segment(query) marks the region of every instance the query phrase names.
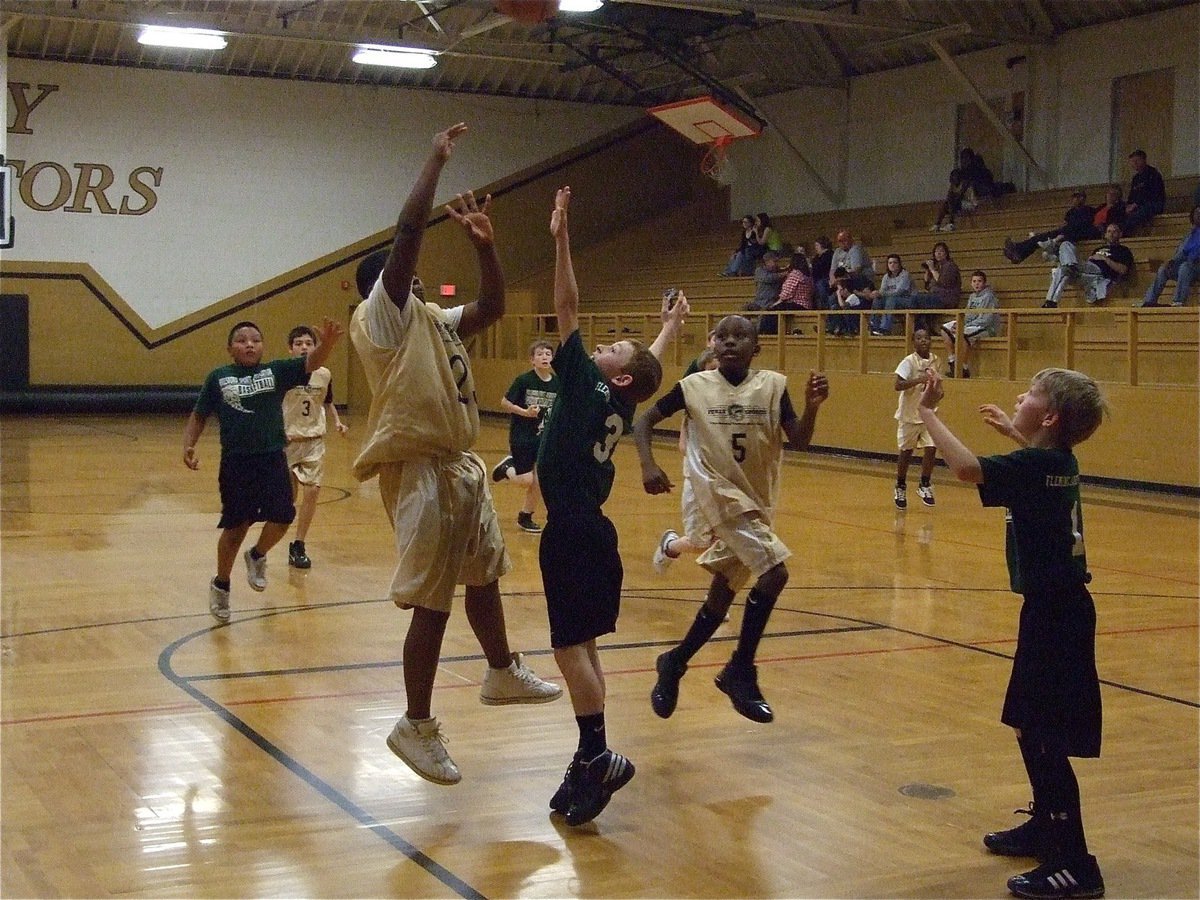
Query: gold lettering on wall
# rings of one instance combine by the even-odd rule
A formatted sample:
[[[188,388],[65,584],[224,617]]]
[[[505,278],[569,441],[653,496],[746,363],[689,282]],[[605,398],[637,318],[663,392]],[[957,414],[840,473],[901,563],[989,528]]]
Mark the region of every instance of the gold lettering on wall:
[[[59,90],[59,85],[53,84],[37,84],[39,93],[34,99],[30,100],[28,94],[32,87],[29,83],[15,82],[8,82],[7,86],[9,94],[12,98],[15,115],[14,123],[7,128],[8,134],[32,134],[33,132],[28,123],[30,116],[34,109],[52,93]]]
[[[153,168],[144,166],[136,169],[130,174],[128,182],[131,189],[145,201],[141,207],[136,209],[129,206],[129,196],[122,197],[120,215],[142,215],[153,209],[157,202],[157,195],[153,188],[161,185],[163,171],[162,167]],[[140,177],[146,175],[152,176],[152,186],[141,181]]]
[[[101,162],[75,162],[70,164],[75,173],[59,162],[46,160],[27,165],[27,160],[9,159],[5,163],[12,168],[18,184],[18,196],[29,209],[40,213],[57,211],[142,216],[154,209],[159,199],[155,189],[162,186],[164,168],[160,166],[137,166],[126,178],[130,192],[121,192],[119,197],[109,195],[117,178],[112,167]],[[13,121],[6,129],[10,135],[34,135],[31,118],[40,105],[61,87],[56,84],[38,84],[10,81],[6,86],[12,101]]]
[[[115,214],[116,211],[103,192],[112,185],[114,179],[112,169],[103,164],[85,163],[75,163],[74,167],[80,171],[76,189],[74,202],[66,208],[66,212],[76,212],[87,213],[92,211],[87,202],[89,195],[95,199],[97,207],[102,214]],[[92,173],[99,173],[98,183],[92,183]]]

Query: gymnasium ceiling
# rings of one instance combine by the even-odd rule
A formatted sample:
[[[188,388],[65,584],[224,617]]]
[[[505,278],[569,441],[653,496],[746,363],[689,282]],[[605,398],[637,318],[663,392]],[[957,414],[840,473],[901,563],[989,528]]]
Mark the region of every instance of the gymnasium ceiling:
[[[749,110],[755,99],[806,86],[841,86],[856,76],[991,47],[1049,44],[1067,30],[1179,6],[1182,0],[610,0],[596,13],[560,15],[549,23],[529,27],[497,14],[488,0],[5,0],[1,20],[10,57],[351,84],[401,85],[410,88],[646,107],[711,93]],[[230,42],[223,51],[186,51],[144,47],[135,40],[142,24],[170,24],[226,31]],[[438,66],[421,71],[364,67],[350,61],[358,43],[415,44],[440,51]]]

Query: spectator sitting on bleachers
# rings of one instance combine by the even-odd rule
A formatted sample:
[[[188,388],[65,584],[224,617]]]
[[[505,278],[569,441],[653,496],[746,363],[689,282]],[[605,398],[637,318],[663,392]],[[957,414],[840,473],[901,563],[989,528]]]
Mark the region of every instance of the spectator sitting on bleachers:
[[[998,306],[998,300],[994,291],[987,283],[986,272],[976,269],[971,276],[972,292],[968,299],[966,310],[980,310],[965,316],[963,325],[964,353],[962,364],[962,377],[970,378],[970,367],[977,343],[983,338],[995,335],[999,317],[994,311]],[[946,346],[949,377],[954,377],[957,320],[950,320],[941,325],[941,333]]]
[[[963,199],[963,208],[972,212],[980,200],[996,196],[998,192],[993,174],[986,164],[982,156],[976,153],[971,148],[967,147],[960,150],[959,167],[966,185],[966,193]]]
[[[859,293],[871,300],[871,309],[876,310],[886,310],[882,316],[871,316],[870,334],[877,336],[890,334],[893,326],[893,310],[912,308],[912,296],[915,290],[910,275],[904,267],[900,255],[892,253],[887,256],[887,269],[881,280],[878,290],[865,289]]]
[[[867,302],[851,288],[852,280],[848,272],[840,267],[834,270],[835,287],[831,299],[831,308],[850,312],[863,309]],[[829,316],[828,333],[837,336],[855,336],[859,334],[859,316],[855,315]]]
[[[774,251],[767,251],[760,260],[754,274],[755,284],[755,293],[753,299],[745,305],[745,309],[751,311],[768,309],[778,301],[780,291],[786,275],[785,267],[781,266],[781,257]]]
[[[810,270],[808,260],[801,251],[793,252],[790,270],[782,283],[775,308],[786,310],[813,310],[814,283]]]
[[[870,258],[860,242],[854,241],[852,234],[847,228],[839,231],[836,237],[836,247],[833,252],[829,280],[830,289],[836,287],[834,272],[840,268],[845,270],[845,278],[851,291],[873,286],[873,275]]]
[[[833,247],[832,243],[827,236],[821,235],[814,241],[813,254],[811,261],[811,274],[814,282],[815,302],[817,309],[830,309],[831,278]]]
[[[950,249],[945,242],[939,241],[934,245],[931,259],[922,261],[921,265],[924,271],[924,292],[919,292],[912,295],[912,309],[957,309],[960,303],[962,290],[961,273],[957,265],[950,257]],[[916,317],[915,327],[925,327],[927,331],[933,332],[930,316]]]
[[[961,168],[957,167],[951,170],[947,193],[938,212],[937,218],[930,230],[934,232],[946,231],[951,232],[955,230],[955,216],[961,211],[963,201],[967,193],[969,186]],[[943,219],[947,220],[943,226]]]
[[[1076,245],[1070,241],[1065,241],[1058,247],[1058,266],[1052,271],[1049,289],[1042,308],[1056,308],[1067,281],[1076,280],[1082,283],[1086,302],[1092,304],[1105,299],[1111,283],[1125,278],[1133,269],[1136,263],[1130,249],[1121,243],[1122,232],[1119,224],[1111,223],[1105,229],[1105,243],[1096,249],[1084,263],[1078,263]]]
[[[734,253],[722,275],[727,276],[748,276],[753,274],[757,260],[761,255],[761,250],[756,238],[754,217],[747,215],[741,218],[741,237],[738,249]]]
[[[1065,239],[1077,243],[1085,239],[1098,237],[1100,233],[1093,224],[1096,210],[1086,204],[1086,193],[1082,190],[1076,190],[1072,195],[1072,204],[1064,214],[1064,225],[1031,235],[1027,239],[1018,243],[1006,238],[1003,251],[1004,256],[1012,263],[1020,263],[1040,247],[1050,260],[1054,257],[1058,245]]]
[[[1172,306],[1184,306],[1190,292],[1192,284],[1200,280],[1200,205],[1195,205],[1191,211],[1190,216],[1191,230],[1180,243],[1172,257],[1159,268],[1154,281],[1148,289],[1144,298],[1140,305],[1144,307],[1154,307],[1159,305],[1158,300],[1168,280],[1175,279],[1177,283]]]
[[[813,306],[813,283],[807,259],[801,251],[792,253],[790,267],[787,271],[779,291],[777,299],[765,309],[773,311],[782,311],[811,310]],[[758,328],[759,334],[778,334],[778,317],[774,315],[759,317]]]
[[[783,248],[783,239],[774,227],[768,214],[761,211],[755,218],[755,239],[760,249],[760,254],[769,251],[780,253]]]
[[[1121,186],[1112,183],[1106,190],[1106,199],[1104,204],[1096,208],[1093,218],[1093,226],[1099,234],[1103,234],[1108,225],[1115,224],[1124,227],[1126,204],[1122,197]]]
[[[1148,224],[1154,217],[1164,212],[1166,196],[1164,180],[1158,169],[1148,164],[1146,154],[1142,149],[1136,149],[1128,157],[1133,170],[1126,208],[1124,231],[1130,235],[1135,229]]]

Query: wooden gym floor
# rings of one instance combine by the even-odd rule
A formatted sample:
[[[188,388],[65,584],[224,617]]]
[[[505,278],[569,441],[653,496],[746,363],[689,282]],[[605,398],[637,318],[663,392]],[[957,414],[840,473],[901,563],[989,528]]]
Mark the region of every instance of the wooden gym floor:
[[[0,424],[2,492],[2,847],[0,893],[7,897],[1004,897],[1006,878],[1034,863],[991,856],[980,846],[981,833],[1023,822],[1010,813],[1030,798],[1014,738],[998,721],[1020,601],[1006,590],[1002,511],[981,509],[974,491],[936,473],[937,507],[896,512],[891,503],[892,466],[818,456],[788,457],[778,530],[794,551],[790,579],[760,650],[760,682],[778,717],[768,726],[737,717],[711,680],[732,649],[741,608],[693,663],[673,719],[656,719],[648,703],[656,654],[681,637],[703,597],[708,578],[687,559],[656,577],[648,560],[659,534],[679,520],[679,498],[644,495],[631,442],[618,448],[618,483],[607,508],[621,535],[626,575],[620,631],[604,640],[610,743],[637,763],[638,774],[591,826],[570,830],[546,809],[577,740],[569,703],[491,709],[476,698],[484,664],[460,609],[452,618],[433,704],[464,777],[454,788],[421,781],[388,752],[383,739],[404,708],[399,657],[407,616],[383,599],[393,563],[392,540],[374,483],[354,484],[348,467],[364,418],[351,416],[351,439],[329,438],[325,491],[307,544],[315,565],[307,574],[288,570],[284,545],[271,552],[268,590],[255,595],[235,568],[231,624],[216,628],[205,607],[215,558],[218,449],[214,422],[200,443],[201,471],[181,463],[183,417],[6,417]],[[1085,522],[1099,618],[1098,653],[1106,715],[1103,758],[1077,761],[1087,830],[1112,898],[1198,896],[1197,501],[1087,488]],[[533,537],[514,527],[522,490],[503,484],[494,490],[516,568],[503,582],[511,641],[541,674],[554,677]],[[493,464],[506,449],[506,429],[491,419],[477,448]],[[672,442],[661,441],[656,453],[668,473],[680,469]]]

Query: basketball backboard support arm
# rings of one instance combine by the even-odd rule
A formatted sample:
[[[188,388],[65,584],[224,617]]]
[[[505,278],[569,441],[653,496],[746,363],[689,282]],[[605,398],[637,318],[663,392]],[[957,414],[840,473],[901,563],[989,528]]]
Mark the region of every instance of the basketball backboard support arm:
[[[767,117],[760,115],[763,120],[784,142],[796,158],[805,172],[828,202],[834,207],[840,207],[845,198],[843,193],[836,190],[827,183],[820,173],[809,161],[801,150],[795,144],[787,133]],[[740,87],[736,89],[743,94],[748,103],[750,99]]]

